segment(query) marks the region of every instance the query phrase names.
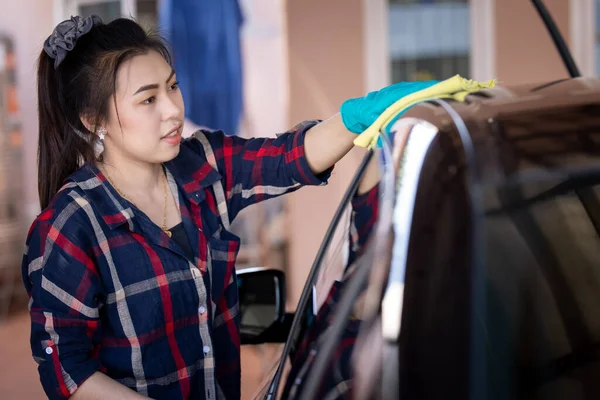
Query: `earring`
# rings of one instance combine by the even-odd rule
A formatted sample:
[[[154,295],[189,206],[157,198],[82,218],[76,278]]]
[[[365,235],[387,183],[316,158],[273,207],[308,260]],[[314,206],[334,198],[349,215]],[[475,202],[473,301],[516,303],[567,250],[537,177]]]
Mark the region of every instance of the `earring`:
[[[98,132],[99,138],[102,142],[103,141],[107,132],[105,128],[99,128],[97,132]]]
[[[99,128],[97,131],[99,140],[95,142],[94,148],[94,152],[96,157],[96,159],[100,159],[101,156],[104,151],[104,143],[103,143],[105,136],[107,132],[105,128]]]

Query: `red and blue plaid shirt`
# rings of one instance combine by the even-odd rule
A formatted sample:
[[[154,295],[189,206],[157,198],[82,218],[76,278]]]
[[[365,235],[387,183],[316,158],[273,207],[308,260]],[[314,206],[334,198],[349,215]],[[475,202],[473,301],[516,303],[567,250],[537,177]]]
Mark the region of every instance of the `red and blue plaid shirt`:
[[[164,165],[168,181],[180,208],[184,227],[194,252],[194,260],[186,259],[185,252],[142,212],[119,195],[95,166],[85,165],[70,177],[66,184],[33,223],[28,235],[23,263],[23,279],[30,297],[31,345],[45,392],[51,400],[68,398],[93,372],[100,371],[129,388],[152,398],[176,399],[181,398],[240,399],[240,351],[237,285],[234,268],[240,240],[227,230],[229,223],[245,206],[299,189],[302,185],[323,185],[331,171],[316,176],[311,172],[304,155],[304,133],[317,122],[306,122],[275,139],[245,139],[225,136],[222,132],[201,132],[182,142],[179,156]]]

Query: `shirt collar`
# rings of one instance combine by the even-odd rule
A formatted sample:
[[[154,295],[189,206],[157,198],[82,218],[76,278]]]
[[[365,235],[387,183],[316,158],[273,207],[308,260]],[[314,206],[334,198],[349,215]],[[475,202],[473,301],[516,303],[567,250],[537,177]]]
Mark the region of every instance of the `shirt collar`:
[[[68,180],[74,183],[82,190],[92,206],[97,210],[107,225],[112,229],[127,223],[132,231],[134,230],[133,220],[134,214],[128,202],[121,198],[113,187],[108,183],[107,179],[94,164],[86,164],[68,178]]]
[[[192,144],[191,140],[182,141],[178,157],[164,164],[173,175],[178,185],[182,187],[189,200],[196,205],[203,201],[205,197],[204,189],[212,185],[223,178],[218,171],[210,165],[208,161],[191,148]]]
[[[134,231],[133,219],[135,215],[129,203],[120,196],[97,167],[93,164],[85,164],[67,180],[74,183],[81,188],[93,206],[97,209],[107,225],[112,229],[127,223],[130,230]],[[210,186],[222,178],[218,171],[211,166],[206,160],[189,147],[188,142],[183,142],[177,157],[164,164],[190,202],[197,205],[205,199],[205,193],[203,189]]]

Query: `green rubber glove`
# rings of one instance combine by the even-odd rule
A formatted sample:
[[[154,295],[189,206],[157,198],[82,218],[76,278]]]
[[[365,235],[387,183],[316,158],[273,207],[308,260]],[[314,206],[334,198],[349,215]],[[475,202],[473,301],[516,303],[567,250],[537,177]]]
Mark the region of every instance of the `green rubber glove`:
[[[440,82],[435,80],[430,81],[402,82],[385,87],[378,91],[371,92],[363,97],[346,100],[341,106],[340,111],[343,122],[346,128],[350,131],[356,134],[360,134],[372,124],[387,108],[400,99],[413,93],[423,90]]]

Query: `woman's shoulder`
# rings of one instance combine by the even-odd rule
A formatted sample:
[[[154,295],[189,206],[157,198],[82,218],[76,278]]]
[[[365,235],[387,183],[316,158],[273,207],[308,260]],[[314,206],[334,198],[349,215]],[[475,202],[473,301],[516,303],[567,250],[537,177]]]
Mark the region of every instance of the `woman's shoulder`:
[[[34,231],[41,231],[45,234],[59,236],[69,239],[79,240],[81,235],[86,235],[92,231],[92,225],[86,208],[89,203],[85,191],[75,182],[71,181],[67,181],[55,195],[51,200],[47,207],[40,212],[32,223],[28,235],[28,240]]]
[[[103,184],[98,178],[92,166],[85,164],[67,178],[64,182],[63,185],[57,192],[50,202],[48,208],[62,211],[66,209],[79,210],[85,207],[89,202],[89,195],[92,191],[97,189]]]
[[[91,209],[84,190],[74,182],[67,182],[53,197],[47,207],[42,210],[31,224],[26,237],[22,267],[23,275],[30,277],[24,281],[29,291],[39,289],[43,284],[40,279],[42,275],[56,284],[70,280],[80,279],[82,271],[87,268],[96,274],[93,264],[93,256],[99,243],[94,231],[94,225],[89,214]]]

